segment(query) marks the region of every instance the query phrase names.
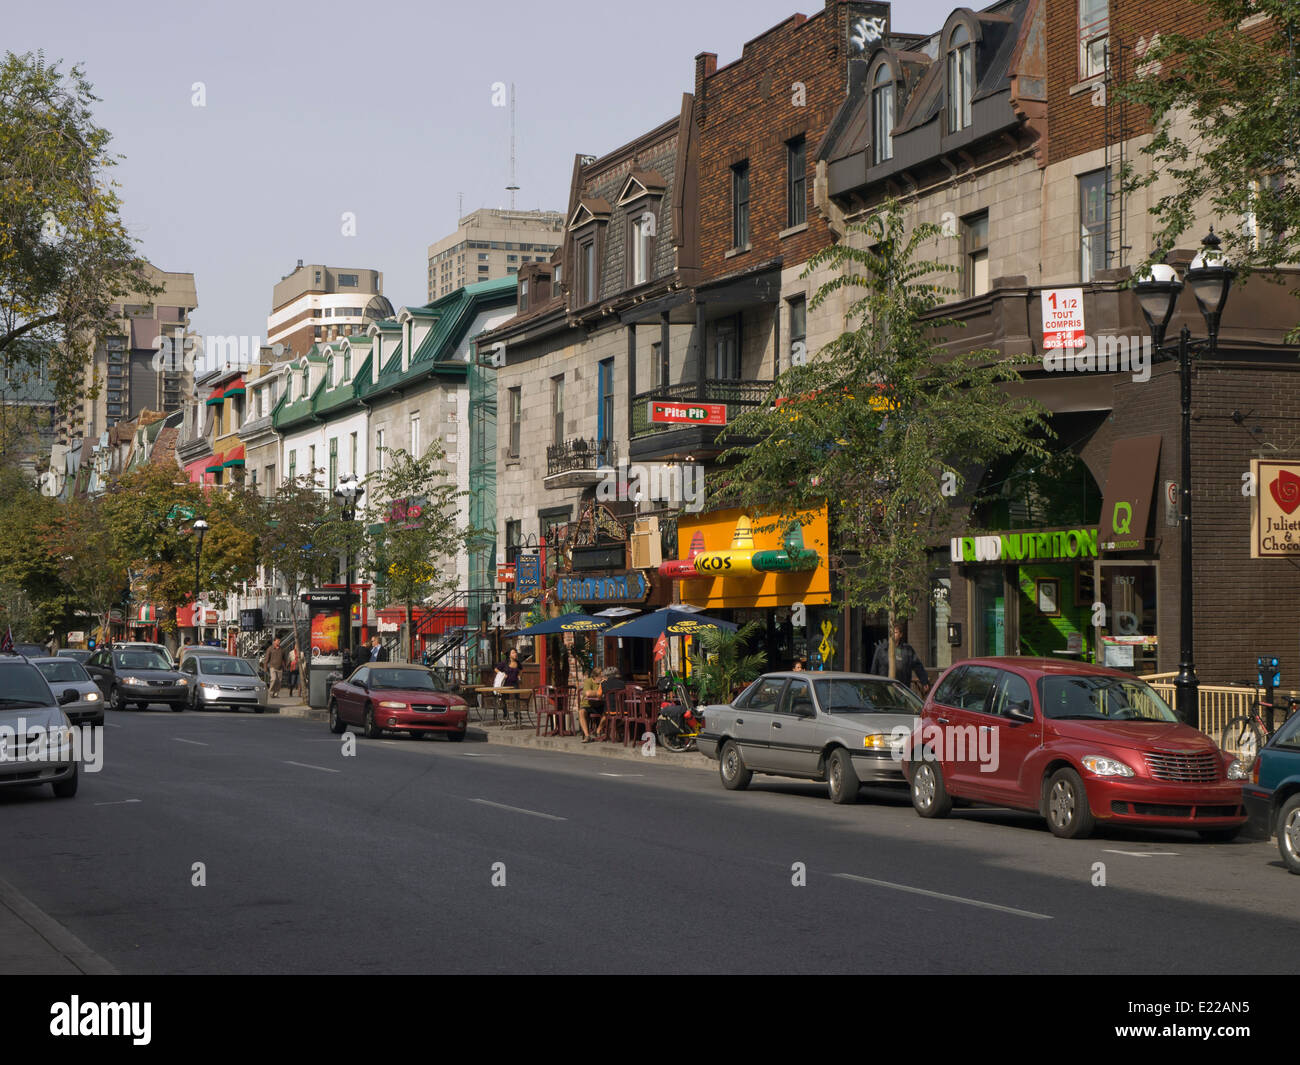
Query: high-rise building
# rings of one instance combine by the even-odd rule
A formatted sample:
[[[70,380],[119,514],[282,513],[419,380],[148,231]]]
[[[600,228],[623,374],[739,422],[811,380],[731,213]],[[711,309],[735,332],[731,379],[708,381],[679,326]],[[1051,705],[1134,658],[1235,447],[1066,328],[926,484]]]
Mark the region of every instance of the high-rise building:
[[[462,217],[457,231],[430,245],[428,252],[428,298],[432,301],[463,286],[516,274],[522,264],[549,261],[552,252],[561,244],[565,219],[563,212],[493,209],[483,208]]]
[[[98,344],[86,371],[83,396],[61,412],[55,439],[64,444],[81,437],[96,438],[119,422],[130,420],[144,410],[171,412],[179,409],[192,386],[193,362],[185,356],[197,349],[195,338],[189,335],[190,315],[198,305],[194,273],[166,272],[148,265],[149,278],[163,290],[155,295],[129,295],[113,307],[117,318],[117,327]],[[158,338],[166,338],[167,345],[161,345]]]
[[[389,316],[393,313],[391,305],[382,295],[382,272],[368,269],[340,268],[317,264],[304,265],[299,259],[296,268],[274,286],[272,311],[267,320],[267,345],[283,344],[285,357],[304,356],[315,343],[329,341],[362,332],[370,320]]]

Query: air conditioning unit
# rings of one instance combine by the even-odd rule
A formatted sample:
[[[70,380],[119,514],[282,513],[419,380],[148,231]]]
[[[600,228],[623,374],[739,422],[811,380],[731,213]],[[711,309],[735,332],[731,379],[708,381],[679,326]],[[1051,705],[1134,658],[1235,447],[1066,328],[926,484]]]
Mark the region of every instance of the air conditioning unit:
[[[630,543],[631,569],[656,569],[662,563],[662,553],[658,517],[636,519]]]

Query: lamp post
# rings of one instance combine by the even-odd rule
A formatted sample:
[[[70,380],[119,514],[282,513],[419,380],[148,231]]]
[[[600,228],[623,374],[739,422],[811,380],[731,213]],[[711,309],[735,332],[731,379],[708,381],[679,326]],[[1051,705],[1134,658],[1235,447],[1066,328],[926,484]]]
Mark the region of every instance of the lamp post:
[[[352,555],[351,534],[351,524],[355,519],[355,509],[365,490],[354,474],[345,474],[340,477],[333,493],[342,505],[342,519],[345,524],[345,578],[346,590],[344,598],[344,616],[342,620],[343,642],[341,649],[346,663],[351,652]]]
[[[201,550],[204,535],[209,528],[209,524],[204,519],[200,518],[193,522],[192,531],[197,535],[195,569],[194,602],[196,637],[196,643],[201,643],[202,628],[199,599],[200,591]]]
[[[1220,240],[1211,229],[1181,281],[1171,266],[1156,263],[1148,275],[1133,284],[1152,337],[1155,356],[1176,356],[1179,362],[1181,397],[1181,469],[1180,474],[1181,586],[1180,655],[1179,672],[1175,682],[1177,715],[1187,724],[1198,725],[1198,685],[1193,658],[1193,554],[1191,493],[1191,356],[1194,351],[1215,355],[1221,315],[1235,274],[1220,251]],[[1163,346],[1165,334],[1185,284],[1190,285],[1206,324],[1208,339],[1192,341],[1189,327],[1183,325],[1176,345]]]

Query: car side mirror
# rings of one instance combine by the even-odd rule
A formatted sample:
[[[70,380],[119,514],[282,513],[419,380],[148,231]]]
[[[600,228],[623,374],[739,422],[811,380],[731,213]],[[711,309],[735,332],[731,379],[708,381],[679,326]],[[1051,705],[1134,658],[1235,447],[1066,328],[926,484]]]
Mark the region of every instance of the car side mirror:
[[[79,699],[80,695],[75,689],[64,689],[57,698],[58,704],[62,706],[75,702]]]
[[[797,717],[804,718],[814,718],[816,715],[816,710],[812,705],[806,704],[795,704],[794,711]]]
[[[1013,703],[1008,706],[1008,715],[1013,719],[1032,722],[1034,718],[1032,709],[1027,702],[1021,702]]]

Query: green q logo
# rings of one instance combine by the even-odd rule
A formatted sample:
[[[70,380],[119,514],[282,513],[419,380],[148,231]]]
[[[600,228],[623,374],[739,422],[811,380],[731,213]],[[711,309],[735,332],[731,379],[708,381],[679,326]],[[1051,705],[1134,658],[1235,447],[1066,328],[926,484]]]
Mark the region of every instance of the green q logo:
[[[1132,507],[1128,502],[1122,501],[1115,504],[1112,521],[1112,525],[1115,532],[1120,535],[1127,535],[1130,531],[1132,523]]]

